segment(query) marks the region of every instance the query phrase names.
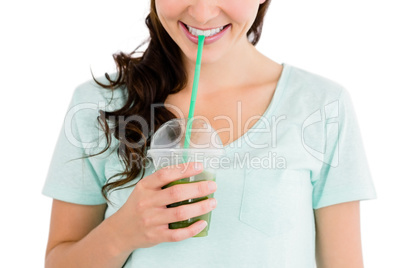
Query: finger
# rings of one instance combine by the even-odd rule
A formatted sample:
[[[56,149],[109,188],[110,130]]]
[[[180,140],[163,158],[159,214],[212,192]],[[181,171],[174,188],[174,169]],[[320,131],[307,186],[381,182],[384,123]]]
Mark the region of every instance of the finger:
[[[201,181],[197,182],[194,182],[183,184],[174,185],[159,192],[155,197],[153,205],[159,207],[164,206],[175,203],[181,201],[196,198],[203,197],[213,193],[216,191],[217,187],[216,183],[213,181]]]
[[[194,203],[165,209],[160,212],[154,223],[156,225],[161,225],[174,222],[183,221],[192,218],[206,214],[216,208],[217,203],[215,198],[209,198],[205,200]]]
[[[158,170],[154,173],[149,176],[145,177],[142,182],[145,187],[152,189],[159,189],[171,182],[184,178],[196,175],[202,172],[203,166],[202,168],[202,163],[198,162],[187,162],[189,163],[184,163],[176,165],[167,166]],[[196,169],[198,166],[199,170]]]
[[[200,220],[185,228],[175,229],[170,229],[166,230],[164,235],[165,239],[165,241],[170,242],[178,242],[187,239],[196,235],[206,228],[207,226],[207,222],[203,220]]]

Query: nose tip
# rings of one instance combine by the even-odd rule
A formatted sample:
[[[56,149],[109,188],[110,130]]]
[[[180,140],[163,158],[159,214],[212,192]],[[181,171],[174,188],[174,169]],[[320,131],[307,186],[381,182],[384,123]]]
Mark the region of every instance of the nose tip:
[[[195,21],[199,23],[200,25],[205,24],[210,20],[217,16],[219,14],[219,10],[218,5],[211,3],[215,1],[196,0],[198,1],[194,1],[194,4],[190,5],[188,9],[188,11],[189,15],[193,17]]]

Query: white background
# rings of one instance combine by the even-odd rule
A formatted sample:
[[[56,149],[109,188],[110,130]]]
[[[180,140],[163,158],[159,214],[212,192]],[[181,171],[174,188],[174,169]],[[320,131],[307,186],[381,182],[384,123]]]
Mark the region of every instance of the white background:
[[[103,0],[76,1],[24,0],[20,1],[3,1],[0,7],[1,47],[0,52],[1,86],[1,139],[2,145],[1,176],[0,267],[43,267],[50,215],[51,199],[40,195],[57,138],[74,88],[79,84],[91,78],[90,65],[96,76],[115,69],[111,55],[118,50],[129,52],[137,46],[147,34],[144,23],[149,1]],[[398,1],[350,0],[329,1],[325,0],[273,0],[266,16],[263,35],[258,47],[267,56],[280,63],[284,62],[323,76],[338,82],[347,88],[352,96],[377,193],[379,199],[361,202],[361,223],[364,258],[366,268],[389,267],[402,267],[401,250],[402,231],[401,202],[400,196],[402,176],[398,168],[401,167],[401,96],[402,84],[401,80],[402,42],[400,36],[402,21]]]

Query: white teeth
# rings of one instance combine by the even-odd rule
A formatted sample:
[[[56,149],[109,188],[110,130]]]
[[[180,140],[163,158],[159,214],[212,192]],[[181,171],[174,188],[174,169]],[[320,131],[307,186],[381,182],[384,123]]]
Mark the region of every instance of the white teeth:
[[[224,27],[221,27],[204,31],[202,30],[196,29],[190,26],[187,26],[190,33],[196,36],[203,35],[206,37],[212,36],[218,33],[223,30]]]

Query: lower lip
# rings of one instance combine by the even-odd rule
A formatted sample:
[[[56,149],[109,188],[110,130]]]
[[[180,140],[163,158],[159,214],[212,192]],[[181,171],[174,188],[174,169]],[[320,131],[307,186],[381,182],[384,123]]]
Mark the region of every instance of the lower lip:
[[[218,40],[225,34],[227,30],[231,28],[231,25],[228,25],[221,31],[217,34],[205,38],[204,44],[207,45],[217,41]],[[198,36],[196,36],[190,33],[185,25],[181,22],[179,22],[180,25],[185,34],[189,40],[196,44],[198,44]]]

